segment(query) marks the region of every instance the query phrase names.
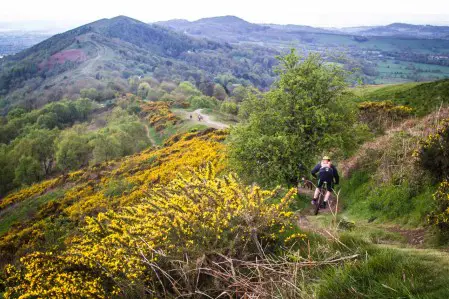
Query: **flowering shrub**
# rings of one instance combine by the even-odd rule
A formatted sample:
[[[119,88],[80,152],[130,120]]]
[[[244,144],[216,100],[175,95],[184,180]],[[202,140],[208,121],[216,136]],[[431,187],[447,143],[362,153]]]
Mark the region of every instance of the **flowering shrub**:
[[[438,180],[447,179],[449,175],[449,119],[447,119],[442,122],[441,126],[435,134],[431,134],[425,139],[420,142],[421,149],[415,151],[414,156],[417,157],[418,161],[422,168],[427,170]]]
[[[200,132],[178,135],[169,140],[163,148],[157,149],[149,149],[140,153],[114,161],[105,162],[60,177],[56,179],[43,182],[10,194],[1,204],[7,209],[14,209],[11,203],[16,203],[28,198],[34,198],[38,199],[54,188],[58,188],[64,190],[57,200],[44,203],[38,207],[36,211],[27,216],[27,221],[14,224],[9,231],[0,236],[0,268],[7,263],[12,262],[27,253],[37,250],[53,250],[53,247],[64,247],[64,239],[76,232],[75,228],[82,224],[86,216],[94,216],[101,212],[132,204],[139,200],[146,195],[147,190],[156,184],[166,184],[180,174],[187,174],[190,169],[199,167],[208,163],[212,163],[218,173],[222,172],[226,164],[224,146],[221,142],[227,135],[226,131],[208,130]],[[110,192],[111,184],[120,180],[128,188],[124,188],[119,192]]]
[[[101,272],[96,269],[88,267],[85,259],[76,256],[64,255],[58,256],[51,253],[45,253],[35,252],[21,259],[20,267],[16,267],[9,265],[5,268],[6,276],[6,283],[9,287],[4,294],[4,298],[106,298],[102,285],[103,281],[108,279]]]
[[[433,195],[435,207],[434,211],[429,214],[428,218],[428,223],[438,227],[441,230],[449,231],[449,181],[445,180],[440,183],[437,190]]]
[[[401,105],[396,105],[389,101],[383,101],[379,102],[364,102],[359,104],[359,116],[361,121],[367,123],[372,129],[376,131],[385,129],[393,125],[399,121],[404,119],[412,115],[413,109],[409,107]]]
[[[169,123],[173,125],[179,123],[181,120],[174,113],[170,111],[170,105],[166,102],[145,102],[141,104],[142,113],[145,114],[151,126],[155,127],[156,131],[160,131],[166,128]]]
[[[245,271],[244,261],[253,261],[271,252],[278,246],[284,243],[288,245],[304,240],[306,236],[293,229],[293,213],[288,210],[295,193],[294,188],[278,200],[278,190],[266,191],[257,186],[248,187],[241,184],[236,176],[231,174],[218,179],[212,164],[199,170],[182,175],[165,185],[158,185],[149,189],[146,196],[133,205],[121,209],[117,212],[112,210],[88,218],[81,234],[73,237],[67,241],[68,249],[64,253],[57,256],[35,253],[27,256],[23,259],[20,267],[8,269],[10,277],[7,282],[6,299],[18,293],[30,297],[40,292],[53,297],[64,297],[67,291],[80,296],[110,297],[114,295],[133,296],[146,294],[156,297],[185,296],[199,289],[213,296],[218,296],[223,289],[231,288],[233,281],[219,275],[224,266],[219,263],[228,257],[241,260],[242,265],[235,264],[235,272]]]
[[[57,185],[61,182],[59,177],[57,178],[34,184],[29,187],[24,188],[5,197],[0,203],[0,210],[1,210],[13,204],[21,201],[28,198],[33,197],[40,195],[49,189]]]

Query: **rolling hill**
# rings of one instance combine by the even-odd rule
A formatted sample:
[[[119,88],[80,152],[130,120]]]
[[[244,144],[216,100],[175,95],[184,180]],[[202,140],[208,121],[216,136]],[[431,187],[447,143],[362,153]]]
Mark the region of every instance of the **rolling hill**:
[[[162,26],[196,37],[230,43],[234,46],[241,45],[258,45],[282,51],[295,46],[304,56],[311,52],[319,52],[330,61],[344,64],[350,70],[359,70],[366,83],[377,84],[413,81],[430,81],[449,77],[449,51],[448,28],[440,26],[425,26],[402,24],[393,24],[386,26],[346,28],[317,28],[308,26],[292,25],[260,24],[253,24],[236,17],[226,16],[203,19],[192,22],[184,20],[176,20],[156,23]]]
[[[415,38],[432,39],[449,39],[449,26],[416,25],[411,24],[399,23],[395,23],[384,26],[366,27],[358,28],[352,31],[352,33],[369,36],[386,36]],[[340,31],[345,32],[350,28],[344,28]]]
[[[160,80],[168,79],[181,81],[189,79],[197,84],[201,82],[210,81],[218,74],[231,72],[233,76],[246,80],[262,88],[269,86],[273,79],[272,67],[258,67],[266,56],[275,56],[274,50],[256,49],[237,49],[225,44],[204,39],[193,38],[157,25],[148,24],[123,16],[110,19],[103,19],[54,36],[32,47],[14,55],[3,58],[0,62],[0,95],[4,97],[3,106],[20,103],[29,107],[40,106],[46,102],[53,101],[78,94],[81,89],[90,87],[105,91],[105,99],[112,97],[114,93],[128,89],[128,78],[134,76],[151,76]]]
[[[63,98],[77,98],[82,89],[95,88],[100,94],[99,101],[111,100],[116,92],[127,92],[132,88],[129,78],[152,77],[160,81],[168,80],[178,82],[188,80],[198,86],[223,82],[223,76],[238,84],[253,85],[261,89],[267,89],[276,78],[273,68],[277,63],[275,56],[294,47],[302,54],[318,52],[328,61],[342,64],[367,83],[376,84],[400,82],[437,80],[449,77],[449,40],[429,39],[429,32],[438,32],[439,36],[445,35],[445,27],[417,26],[397,24],[382,27],[352,28],[350,33],[336,30],[293,25],[254,24],[233,16],[208,18],[195,21],[177,20],[148,24],[123,16],[108,19],[103,19],[54,36],[21,52],[0,59],[0,108],[5,114],[11,106],[20,105],[28,109],[40,107],[47,102],[57,101]],[[394,36],[395,32],[400,32],[402,37]]]
[[[437,109],[441,106],[449,103],[449,79],[431,82],[419,83],[411,83],[396,85],[376,86],[366,87],[364,91],[358,93],[362,96],[363,100],[374,101],[391,101],[399,105],[406,105],[412,107],[418,115],[423,116]]]

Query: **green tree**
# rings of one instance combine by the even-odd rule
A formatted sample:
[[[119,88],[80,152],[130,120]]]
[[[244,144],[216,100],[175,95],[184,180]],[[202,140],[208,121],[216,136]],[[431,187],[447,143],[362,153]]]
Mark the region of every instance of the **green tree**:
[[[0,182],[1,180],[0,189],[0,195],[3,195],[12,188],[13,188],[13,181],[15,176],[14,169],[8,149],[6,145],[2,144],[0,144]]]
[[[19,139],[16,139],[12,144],[13,148],[12,151],[12,155],[15,161],[19,161],[22,157],[31,157],[39,163],[42,173],[49,175],[53,168],[55,151],[54,148],[54,143],[59,134],[59,130],[37,129],[30,129],[27,134]]]
[[[28,156],[22,156],[19,161],[17,166],[15,170],[15,177],[14,182],[18,185],[24,184],[29,185],[34,182],[38,181],[43,178],[43,173],[39,162],[35,158]]]
[[[214,89],[213,96],[219,100],[223,101],[224,100],[226,99],[227,95],[226,91],[225,90],[222,85],[218,84],[215,84]]]
[[[11,109],[8,114],[7,116],[8,120],[11,120],[15,118],[18,118],[26,114],[26,110],[24,108],[20,107],[16,107],[12,109]]]
[[[87,98],[93,100],[99,100],[99,95],[98,91],[94,88],[85,88],[80,90],[80,96],[83,98]]]
[[[52,129],[58,126],[58,118],[56,114],[52,112],[48,112],[50,113],[46,113],[39,116],[36,123],[37,123],[38,127],[42,128],[51,129]]]
[[[202,108],[213,108],[217,107],[218,104],[216,99],[212,97],[204,96],[194,96],[189,98],[190,106],[195,109]]]
[[[63,133],[62,137],[61,137],[56,144],[56,164],[58,168],[65,172],[72,170],[77,169],[88,164],[88,160],[91,149],[89,145],[89,138],[83,134],[84,128],[78,127]]]
[[[181,82],[174,92],[177,93],[184,95],[186,98],[192,96],[197,96],[201,95],[201,92],[191,83],[187,81],[183,81],[185,82]]]
[[[227,114],[237,115],[238,113],[238,107],[236,103],[234,102],[229,101],[225,101],[221,104],[220,109],[220,111]]]
[[[248,93],[243,101],[239,106],[239,110],[238,115],[242,122],[247,121],[252,113],[254,113],[262,111],[266,108],[263,107],[267,104],[267,101],[264,101],[260,93]]]
[[[295,182],[298,176],[298,163],[302,163],[310,167],[319,154],[326,150],[340,149],[348,143],[347,139],[353,137],[342,131],[350,131],[355,121],[352,111],[345,103],[343,95],[346,87],[344,70],[334,65],[325,64],[318,55],[310,55],[303,63],[293,50],[290,54],[279,58],[282,67],[278,70],[280,78],[275,87],[267,93],[253,105],[254,109],[248,116],[248,120],[231,131],[229,151],[231,164],[248,180],[255,180],[267,185],[272,185],[282,183],[290,184]]]
[[[151,88],[150,84],[146,82],[143,82],[139,84],[137,91],[137,95],[143,99],[145,99],[147,98],[149,93],[151,89]]]
[[[99,163],[105,161],[111,160],[121,156],[121,145],[119,140],[114,136],[108,135],[104,133],[100,133],[95,136],[90,143],[93,149],[92,153],[93,157],[92,163]]]
[[[79,98],[81,99],[77,99],[74,103],[75,108],[77,112],[77,115],[80,120],[87,120],[89,114],[96,108],[100,105],[87,98]]]
[[[250,89],[242,85],[238,85],[232,92],[232,96],[237,102],[241,102],[247,97]]]

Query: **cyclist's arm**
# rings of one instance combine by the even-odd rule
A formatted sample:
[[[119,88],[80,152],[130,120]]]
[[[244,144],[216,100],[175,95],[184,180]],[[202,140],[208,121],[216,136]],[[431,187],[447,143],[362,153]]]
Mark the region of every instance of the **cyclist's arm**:
[[[333,168],[334,178],[335,184],[339,184],[339,175],[336,167],[334,165]]]
[[[311,173],[314,178],[318,177],[317,176],[316,173],[320,170],[320,166],[322,165],[318,164],[312,169]]]

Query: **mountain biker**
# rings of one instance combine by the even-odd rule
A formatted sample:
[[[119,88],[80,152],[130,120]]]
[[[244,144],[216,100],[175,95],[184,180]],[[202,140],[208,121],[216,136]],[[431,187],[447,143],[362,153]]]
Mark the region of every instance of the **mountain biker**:
[[[329,156],[323,156],[321,163],[318,163],[313,169],[311,173],[316,179],[318,174],[318,184],[313,197],[312,204],[316,204],[320,191],[326,181],[327,186],[327,190],[325,195],[323,204],[325,208],[331,194],[333,190],[333,186],[339,184],[339,175],[336,167],[333,165]]]

